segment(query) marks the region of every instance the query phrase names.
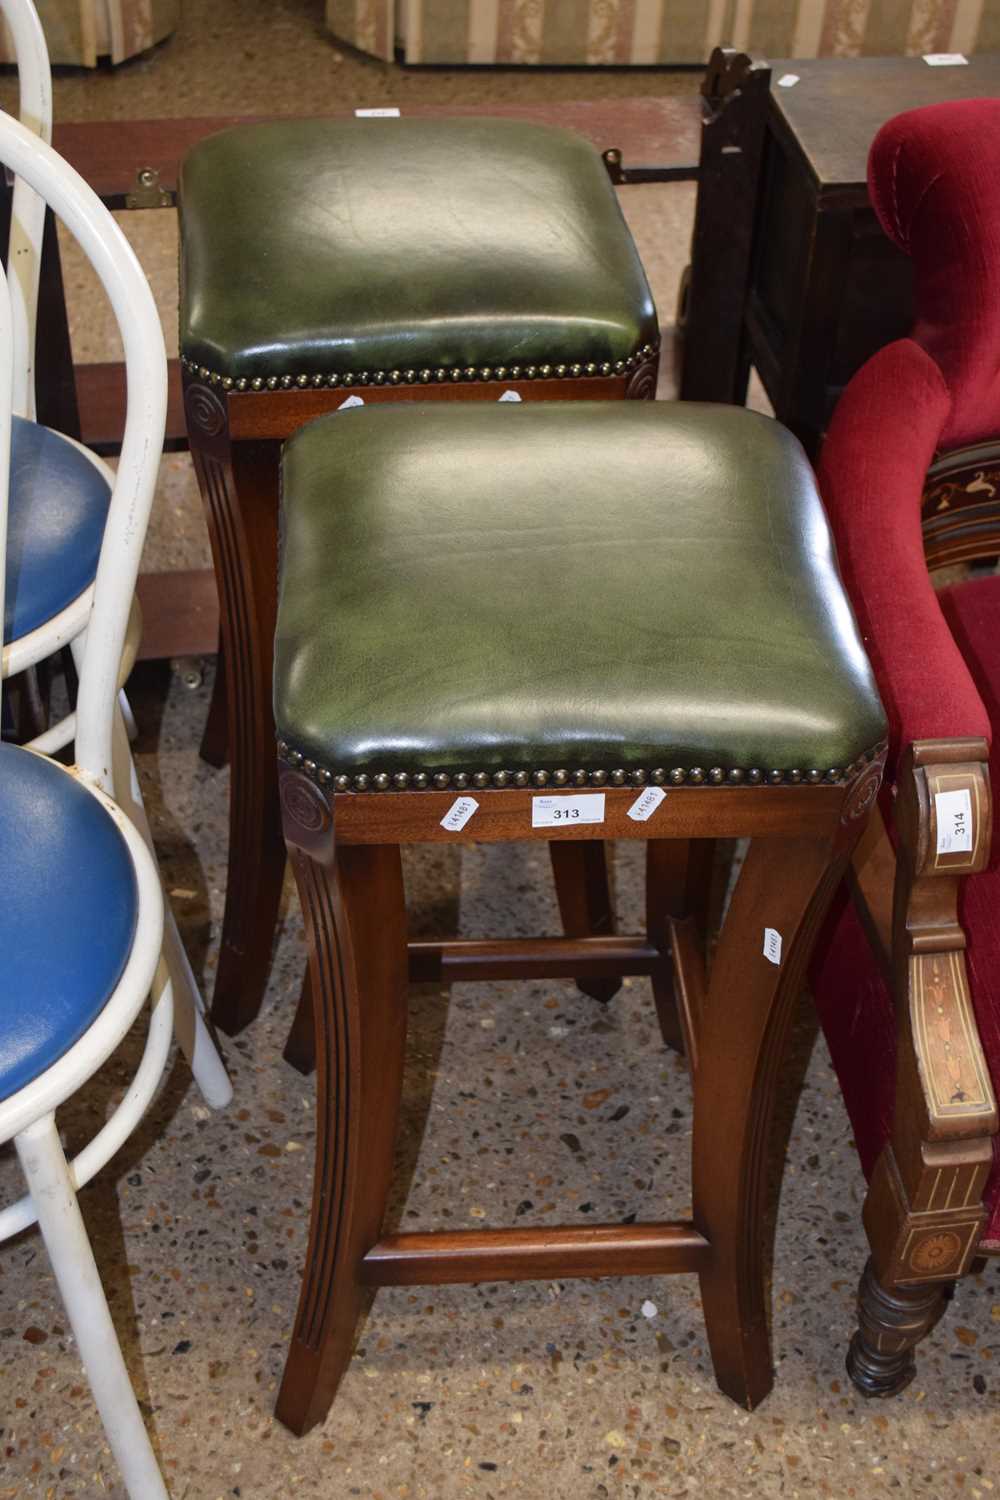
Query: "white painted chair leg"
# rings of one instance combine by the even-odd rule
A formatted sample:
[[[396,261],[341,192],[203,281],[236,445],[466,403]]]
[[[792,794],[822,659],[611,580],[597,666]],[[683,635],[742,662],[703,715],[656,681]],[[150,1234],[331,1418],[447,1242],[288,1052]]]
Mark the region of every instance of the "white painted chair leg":
[[[15,1138],[15,1145],[38,1215],[39,1225],[66,1310],[108,1438],[131,1500],[170,1500],[131,1386],[53,1118],[49,1113]]]
[[[169,895],[164,892],[165,918],[164,922],[163,955],[173,982],[175,1034],[204,1100],[213,1109],[223,1109],[232,1099],[233,1089],[222,1059],[206,1024],[201,1008],[199,991],[169,901]]]
[[[179,933],[168,895],[165,890],[163,953],[173,984],[175,1034],[206,1103],[215,1110],[225,1107],[232,1098],[232,1086],[221,1057],[204,1020],[201,996]],[[137,829],[156,857],[136,771],[129,747],[127,729],[122,715],[116,711],[113,728],[113,775],[115,799]]]
[[[129,741],[134,742],[138,736],[138,729],[129,701],[123,688],[118,693],[118,706],[123,718]]]

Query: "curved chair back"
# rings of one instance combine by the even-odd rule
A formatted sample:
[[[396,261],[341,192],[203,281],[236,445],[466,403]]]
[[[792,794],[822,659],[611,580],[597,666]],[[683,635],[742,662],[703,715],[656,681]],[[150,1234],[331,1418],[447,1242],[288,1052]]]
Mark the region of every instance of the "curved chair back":
[[[874,140],[869,161],[869,192],[884,231],[914,262],[915,320],[910,334],[882,348],[852,377],[835,410],[819,464],[820,487],[836,541],[841,572],[858,618],[891,725],[886,789],[892,784],[898,755],[912,740],[951,738],[959,724],[967,736],[989,739],[990,722],[957,645],[942,628],[940,604],[927,572],[921,502],[931,465],[967,446],[1000,437],[1000,209],[996,187],[1000,177],[1000,99],[952,101],[906,112],[887,123]],[[912,648],[915,638],[939,642],[933,664]]]
[[[7,259],[14,348],[13,373],[13,413],[31,419],[35,418],[35,392],[34,373],[37,309],[46,203],[20,175],[14,185]],[[21,124],[49,144],[52,136],[52,94],[49,58],[43,30],[32,0],[0,0],[0,11],[12,35],[19,79],[19,116]]]
[[[913,266],[915,319],[908,341],[936,367],[947,395],[947,409],[935,438],[937,449],[947,451],[1000,434],[1000,196],[997,191],[1000,169],[1000,99],[990,98],[946,102],[902,113],[883,126],[872,145],[868,173],[870,197],[885,233],[910,259]]]
[[[58,215],[90,261],[112,305],[124,347],[127,395],[125,432],[97,571],[94,606],[88,625],[77,705],[76,758],[78,766],[107,792],[112,792],[112,720],[118,685],[117,678],[137,574],[156,481],[166,419],[167,381],[166,353],[159,318],[146,278],[129,244],[112,217],[88,184],[41,137],[0,111],[0,159]],[[10,398],[3,403],[7,426],[10,419]],[[12,0],[0,0],[5,15]]]

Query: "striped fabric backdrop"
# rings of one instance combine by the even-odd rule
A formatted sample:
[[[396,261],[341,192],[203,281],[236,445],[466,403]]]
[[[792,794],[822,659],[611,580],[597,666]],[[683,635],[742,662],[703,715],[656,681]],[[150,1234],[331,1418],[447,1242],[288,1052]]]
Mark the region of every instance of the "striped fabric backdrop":
[[[153,46],[177,28],[180,12],[180,0],[35,0],[45,34],[51,63],[95,67],[99,56],[109,55],[115,64]],[[13,45],[4,25],[0,24],[0,62],[14,61]]]
[[[328,27],[344,40],[378,56],[391,59],[395,43],[410,63],[633,64],[704,62],[716,44],[732,45],[777,57],[884,55],[1000,49],[1000,0],[327,0]]]

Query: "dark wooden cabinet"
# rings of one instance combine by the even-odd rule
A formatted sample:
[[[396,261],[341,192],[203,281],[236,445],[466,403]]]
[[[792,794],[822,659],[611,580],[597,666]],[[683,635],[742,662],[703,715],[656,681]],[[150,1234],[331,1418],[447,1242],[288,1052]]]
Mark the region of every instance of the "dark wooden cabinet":
[[[840,391],[857,368],[881,346],[906,333],[912,315],[911,263],[884,237],[867,198],[867,152],[881,124],[904,110],[946,100],[996,95],[1000,88],[1000,54],[981,54],[964,65],[930,66],[922,58],[802,59],[761,64],[741,54],[717,53],[703,87],[705,118],[692,264],[685,320],[681,397],[743,404],[751,364],[757,369],[777,415],[815,452]],[[792,87],[782,87],[777,80],[789,74],[799,77]]]

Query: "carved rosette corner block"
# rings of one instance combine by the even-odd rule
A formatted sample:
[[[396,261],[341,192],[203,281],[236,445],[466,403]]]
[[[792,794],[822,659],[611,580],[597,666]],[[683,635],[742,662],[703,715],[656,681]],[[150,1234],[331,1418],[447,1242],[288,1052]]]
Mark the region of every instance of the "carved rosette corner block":
[[[851,786],[845,801],[841,818],[843,824],[850,825],[869,814],[875,803],[883,779],[885,758],[882,753],[861,771]]]
[[[626,386],[625,398],[629,400],[654,400],[658,380],[659,364],[658,354],[654,354],[638,365],[632,373]]]
[[[218,394],[211,387],[198,383],[186,384],[184,395],[185,412],[189,430],[209,438],[218,436],[227,426],[227,412],[225,404]]]
[[[287,843],[322,861],[330,854],[332,843],[333,814],[328,799],[324,793],[304,772],[279,764],[279,793],[284,835]]]

